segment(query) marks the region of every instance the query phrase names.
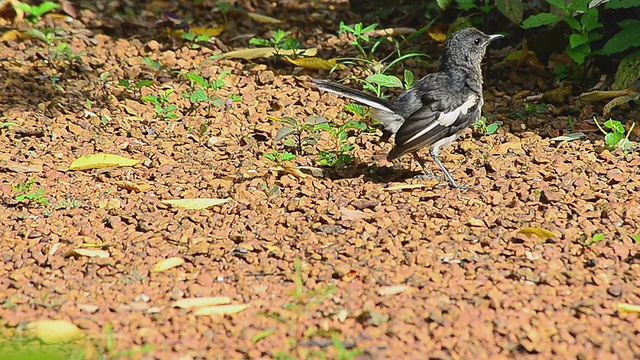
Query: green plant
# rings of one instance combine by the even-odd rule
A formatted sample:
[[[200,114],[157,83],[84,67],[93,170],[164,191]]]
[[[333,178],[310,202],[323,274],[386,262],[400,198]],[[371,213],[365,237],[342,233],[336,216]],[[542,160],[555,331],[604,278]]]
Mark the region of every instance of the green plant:
[[[190,93],[182,93],[181,97],[185,98],[190,100],[192,108],[191,110],[200,103],[206,103],[208,106],[208,111],[211,111],[212,106],[218,107],[229,106],[226,101],[212,95],[225,85],[224,78],[231,74],[227,71],[224,71],[219,74],[217,79],[208,80],[199,74],[192,72],[187,73],[183,75],[190,83]],[[233,94],[229,96],[229,100],[231,103],[241,101],[241,96]]]
[[[133,83],[128,79],[119,80],[118,85],[123,86],[127,91],[131,92],[133,97],[138,97],[142,96],[141,89],[144,87],[152,86],[155,83],[151,80],[145,79],[137,81],[138,82]]]
[[[367,35],[376,29],[377,24],[373,24],[366,27],[359,23],[349,26],[341,22],[339,33],[349,33],[354,38],[351,42],[352,46],[360,53],[361,58],[342,58],[343,63],[364,64],[370,74],[364,80],[360,79],[355,79],[363,83],[363,88],[376,94],[377,97],[382,97],[386,88],[403,88],[407,89],[412,86],[414,81],[413,74],[409,71],[404,71],[405,83],[396,76],[387,74],[388,71],[395,65],[410,58],[417,57],[426,56],[424,53],[416,52],[402,53],[400,44],[396,39],[383,36],[373,39]],[[374,54],[378,47],[383,44],[391,44],[394,48],[395,58],[386,65],[374,59]]]
[[[35,179],[31,179],[24,183],[19,183],[11,186],[12,190],[18,193],[13,199],[17,202],[23,202],[29,204],[33,203],[37,203],[44,206],[48,206],[49,202],[44,195],[45,191],[41,188],[37,188],[35,191],[31,191],[31,189],[35,183]]]
[[[592,238],[586,240],[585,245],[590,246],[599,242],[605,239],[605,235],[601,233],[597,233],[593,235]]]
[[[496,122],[489,124],[487,122],[487,118],[483,115],[473,126],[480,134],[485,135],[490,135],[496,132],[499,126]]]
[[[251,38],[249,42],[250,44],[259,46],[264,47],[272,47],[276,50],[276,54],[279,55],[281,50],[289,50],[293,51],[293,58],[297,57],[301,51],[302,47],[298,39],[293,37],[288,33],[283,30],[279,29],[274,31],[271,38],[267,39]]]
[[[317,145],[317,140],[318,132],[315,127],[320,124],[324,124],[328,122],[325,118],[316,116],[311,116],[306,119],[304,123],[300,123],[294,118],[290,117],[286,117],[282,119],[272,118],[270,119],[282,122],[284,126],[278,130],[273,142],[277,142],[283,140],[285,146],[296,149],[296,154],[302,154],[304,147]]]
[[[314,131],[325,131],[330,134],[334,146],[334,150],[326,151],[320,150],[316,163],[321,166],[340,167],[347,165],[354,161],[354,157],[349,152],[353,151],[355,147],[353,144],[347,142],[348,134],[348,130],[353,129],[361,131],[367,129],[367,125],[361,121],[351,120],[344,124],[340,125],[325,123],[314,126]]]
[[[522,27],[526,29],[555,24],[564,21],[571,29],[572,33],[569,37],[569,44],[566,48],[566,52],[575,62],[577,66],[583,66],[586,59],[594,55],[591,47],[591,43],[602,38],[604,36],[595,30],[604,27],[599,21],[599,12],[597,7],[589,7],[591,0],[580,0],[572,1],[567,3],[563,0],[545,0],[550,4],[562,10],[565,16],[558,15],[551,13],[542,13],[531,16],[522,22]]]
[[[292,300],[283,307],[281,312],[269,312],[262,315],[281,323],[287,325],[287,346],[273,354],[273,358],[287,360],[316,358],[321,359],[328,358],[323,351],[312,351],[301,345],[314,336],[330,336],[337,354],[337,359],[352,359],[363,352],[358,349],[348,351],[339,339],[335,330],[324,331],[316,329],[308,329],[302,332],[301,325],[303,317],[335,293],[335,286],[328,286],[315,290],[309,291],[304,288],[300,260],[296,258],[294,262],[294,273],[293,280],[295,287],[291,294]],[[254,343],[274,334],[278,329],[273,327],[254,335],[252,339]]]
[[[164,119],[169,119],[174,120],[180,118],[176,113],[177,108],[174,104],[169,104],[170,101],[169,96],[174,92],[173,88],[165,90],[165,92],[157,95],[146,95],[141,98],[142,101],[150,103],[154,105],[155,109],[155,114],[157,118]]]
[[[295,155],[288,152],[278,152],[278,151],[274,149],[269,153],[263,153],[263,156],[267,159],[277,164],[295,159]]]
[[[510,112],[510,115],[515,116],[521,119],[525,119],[532,115],[542,114],[547,112],[547,108],[546,104],[533,104],[525,102],[514,110]]]
[[[636,243],[640,244],[640,235],[631,235],[631,237]]]
[[[166,69],[166,66],[161,64],[159,61],[150,59],[149,57],[142,57],[142,62],[150,67],[152,71],[153,78],[155,81],[160,74],[160,73]]]
[[[624,151],[628,151],[632,149],[634,143],[629,140],[629,137],[635,126],[635,123],[632,123],[631,127],[625,137],[625,129],[624,125],[620,122],[615,120],[610,119],[604,122],[604,127],[610,130],[610,132],[604,129],[599,123],[594,116],[594,121],[602,133],[605,134],[605,141],[607,149],[611,151],[618,148]]]
[[[82,60],[81,56],[86,55],[84,52],[80,53],[74,53],[67,42],[61,41],[57,36],[55,30],[43,29],[28,29],[23,33],[27,36],[41,40],[47,45],[46,50],[46,60],[55,67],[60,61],[68,63],[65,68],[70,68],[77,64],[82,64]]]
[[[58,4],[50,1],[45,1],[38,5],[31,5],[21,2],[14,4],[14,8],[22,10],[27,16],[26,17],[27,20],[33,23],[37,22],[43,15],[56,9],[60,7]]]

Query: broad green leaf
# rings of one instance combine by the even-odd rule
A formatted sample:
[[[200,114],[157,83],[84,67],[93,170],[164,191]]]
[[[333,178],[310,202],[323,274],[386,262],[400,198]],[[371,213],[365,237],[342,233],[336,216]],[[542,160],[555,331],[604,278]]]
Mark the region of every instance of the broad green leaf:
[[[608,0],[605,6],[605,9],[616,9],[625,8],[640,7],[640,0]]]
[[[581,34],[575,33],[577,34],[572,34],[570,37],[570,46],[571,48],[575,48],[588,42],[589,42],[589,38],[586,36]]]
[[[584,13],[581,18],[581,23],[584,31],[589,32],[603,26],[601,23],[598,23],[598,12],[597,8],[591,8]]]
[[[574,48],[570,48],[570,47],[566,49],[568,55],[575,61],[577,65],[581,65],[584,63],[586,56],[590,54],[591,50],[589,45],[588,44],[584,44]]]
[[[607,128],[611,129],[616,132],[623,133],[625,132],[625,129],[621,122],[615,120],[609,119],[611,120],[607,120],[604,124]]]
[[[602,48],[602,53],[605,55],[609,55],[621,52],[626,50],[632,47],[636,47],[640,46],[640,36],[637,35],[640,33],[640,21],[635,21],[630,23],[619,32],[612,36]]]
[[[523,21],[521,26],[526,29],[538,27],[548,25],[555,24],[563,19],[557,15],[548,13],[542,13],[540,14],[534,15],[530,17]]]
[[[640,243],[640,235],[632,235],[631,237],[636,243]]]
[[[546,2],[561,9],[565,9],[567,6],[564,0],[546,0]]]
[[[107,154],[95,154],[82,157],[72,162],[68,170],[74,171],[77,170],[82,170],[115,167],[120,167],[133,166],[139,163],[141,161],[125,158],[117,155]]]
[[[293,128],[288,126],[285,126],[278,130],[278,131],[273,141],[275,142],[279,141],[288,136],[296,132],[296,129]]]
[[[574,30],[579,32],[580,30],[581,32],[581,26],[579,21],[571,16],[565,16],[564,19],[565,22]]]
[[[510,20],[514,24],[518,25],[522,22],[523,12],[523,4],[522,0],[496,0],[495,2],[496,6],[500,12]]]
[[[181,199],[163,200],[162,203],[170,205],[187,209],[194,210],[206,209],[214,206],[221,205],[231,200],[229,199],[201,198],[193,198],[191,199]]]
[[[623,133],[615,132],[611,132],[613,133],[608,133],[605,137],[605,142],[611,147],[613,147],[618,144],[623,137]]]
[[[385,87],[392,88],[402,88],[403,86],[402,81],[398,78],[394,76],[387,75],[381,74],[374,74],[367,77],[365,81],[371,83]]]

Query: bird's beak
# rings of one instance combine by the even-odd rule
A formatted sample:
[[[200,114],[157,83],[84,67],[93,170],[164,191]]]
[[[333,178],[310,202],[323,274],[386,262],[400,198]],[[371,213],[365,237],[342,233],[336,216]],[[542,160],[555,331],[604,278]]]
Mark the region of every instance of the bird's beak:
[[[495,40],[499,39],[504,38],[504,35],[500,34],[495,34],[487,36],[489,38],[487,42],[488,43],[489,43]]]

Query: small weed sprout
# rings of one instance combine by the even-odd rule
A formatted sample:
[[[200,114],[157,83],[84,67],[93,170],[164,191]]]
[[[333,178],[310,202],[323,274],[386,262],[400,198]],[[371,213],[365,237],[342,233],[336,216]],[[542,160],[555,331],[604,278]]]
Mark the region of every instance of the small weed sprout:
[[[12,190],[18,194],[14,198],[15,202],[31,204],[35,203],[39,204],[43,206],[48,206],[49,202],[44,195],[45,191],[41,188],[37,188],[35,191],[31,191],[31,189],[35,183],[35,179],[31,179],[24,183],[19,183],[11,186]]]
[[[605,138],[606,148],[611,151],[615,150],[617,148],[625,152],[629,151],[633,148],[634,144],[629,139],[629,137],[635,127],[635,123],[632,123],[631,127],[625,136],[626,131],[624,126],[618,121],[610,119],[604,122],[604,129],[600,124],[594,116],[594,121],[602,133],[605,134]],[[609,131],[605,130],[606,127]]]

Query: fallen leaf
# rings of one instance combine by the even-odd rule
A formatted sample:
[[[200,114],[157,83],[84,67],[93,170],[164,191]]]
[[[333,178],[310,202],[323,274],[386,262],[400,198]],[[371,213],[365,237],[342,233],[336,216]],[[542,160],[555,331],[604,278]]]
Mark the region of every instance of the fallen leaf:
[[[0,165],[1,168],[18,173],[42,172],[42,166],[40,165],[28,165],[24,166],[17,163],[11,162],[8,163],[3,165]]]
[[[232,51],[222,54],[222,58],[238,58],[245,59],[249,60],[259,58],[266,58],[274,56],[277,53],[284,56],[290,56],[294,55],[294,50],[280,50],[276,52],[276,49],[272,47],[260,47],[258,48],[252,48]],[[314,57],[317,53],[317,48],[312,48],[301,51],[302,52],[298,51],[298,55],[301,56]]]
[[[343,64],[337,63],[336,59],[331,59],[327,60],[315,57],[309,57],[293,59],[289,57],[285,57],[289,62],[297,66],[309,69],[316,70],[325,70],[329,71],[334,69],[341,70],[347,69]]]
[[[215,28],[198,27],[190,28],[188,32],[196,35],[204,35],[212,37],[215,37],[219,35],[223,32],[224,28],[225,27],[222,26]]]
[[[636,312],[640,313],[640,305],[635,305],[622,303],[618,303],[618,310],[620,310],[628,312]]]
[[[0,38],[0,41],[5,42],[12,41],[16,41],[21,38],[21,32],[17,30],[16,31],[15,29],[4,32]]]
[[[74,256],[84,256],[88,257],[107,258],[111,255],[108,251],[99,249],[73,249],[66,254],[65,257]]]
[[[107,154],[94,154],[92,155],[84,156],[72,162],[68,170],[72,171],[116,167],[134,166],[140,162],[139,160],[128,159],[117,155]]]
[[[387,191],[405,190],[409,190],[428,187],[427,186],[426,184],[398,184],[400,185],[396,185],[388,187],[383,190]]]
[[[272,17],[267,16],[265,15],[254,13],[246,13],[247,16],[252,19],[260,23],[269,24],[277,24],[281,23],[281,21]]]
[[[371,217],[371,214],[369,214],[359,210],[353,210],[349,209],[342,207],[344,208],[340,208],[341,218],[343,220],[353,220],[369,218]]]
[[[173,307],[176,307],[185,309],[195,307],[204,307],[218,305],[225,305],[231,303],[231,298],[226,296],[220,296],[216,297],[209,297],[191,298],[187,298],[178,300],[173,303]]]
[[[607,116],[614,108],[628,103],[636,100],[640,98],[640,92],[632,92],[632,93],[622,96],[615,98],[607,103],[603,108],[603,116]]]
[[[474,218],[470,218],[468,222],[470,226],[484,227],[486,226],[483,220]]]
[[[581,132],[576,132],[578,133],[572,133],[567,135],[555,137],[551,139],[549,140],[551,141],[568,141],[577,140],[586,136],[585,134]]]
[[[250,307],[250,304],[235,304],[231,305],[226,305],[205,307],[201,308],[194,312],[195,316],[212,315],[229,315],[237,313],[245,310]]]
[[[181,265],[185,262],[183,258],[179,257],[172,257],[159,261],[151,271],[152,273],[156,273],[164,271]]]
[[[310,176],[304,173],[297,167],[288,166],[284,166],[283,170],[284,170],[285,173],[292,175],[298,179],[305,178],[309,177]]]
[[[221,205],[230,201],[230,199],[201,198],[197,199],[179,199],[163,200],[162,203],[174,206],[192,210],[198,210],[210,208],[214,206]]]
[[[527,236],[535,235],[539,237],[541,240],[545,240],[549,238],[556,238],[558,237],[551,232],[547,230],[538,228],[523,228],[516,231],[518,232],[515,233],[521,233]]]
[[[410,287],[406,285],[397,285],[395,286],[388,286],[382,287],[377,290],[378,294],[382,296],[389,295],[395,295],[403,292],[409,289],[410,289]]]
[[[130,181],[124,180],[122,181],[116,181],[115,184],[119,187],[129,191],[133,191],[137,193],[141,192],[145,192],[151,189],[152,187],[151,185],[144,183],[135,183]]]
[[[634,89],[625,89],[627,90],[615,91],[593,91],[580,94],[576,99],[576,102],[579,102],[583,104],[588,104],[596,102],[615,98],[623,96],[634,92]]]
[[[35,336],[41,341],[46,344],[56,344],[69,343],[83,338],[84,336],[80,329],[72,323],[61,320],[41,320],[29,323],[27,327],[35,332]]]

